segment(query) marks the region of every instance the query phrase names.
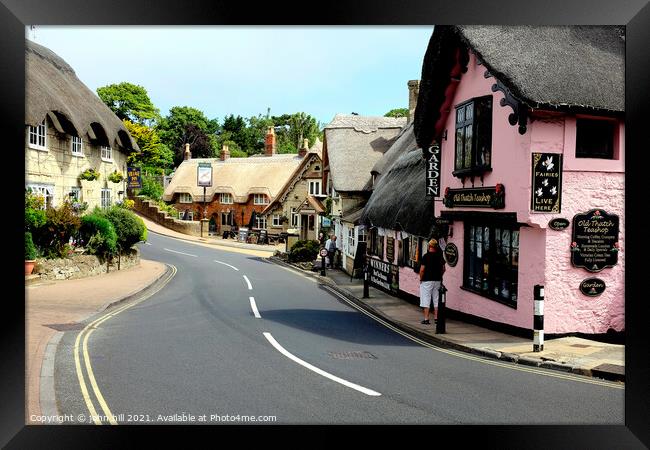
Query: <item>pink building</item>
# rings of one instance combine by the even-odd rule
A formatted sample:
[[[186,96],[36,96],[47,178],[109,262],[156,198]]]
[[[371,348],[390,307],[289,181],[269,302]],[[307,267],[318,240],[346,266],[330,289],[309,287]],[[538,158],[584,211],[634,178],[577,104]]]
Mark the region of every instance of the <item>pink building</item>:
[[[599,334],[625,331],[624,253],[624,36],[618,27],[436,26],[425,57],[413,129],[420,154],[419,162],[408,148],[377,183],[363,217],[383,235],[383,253],[390,237],[393,241],[392,263],[399,267],[399,292],[418,296],[417,259],[424,240],[431,236],[443,237],[448,265],[443,284],[448,288],[447,306],[453,313],[515,330],[533,330],[533,294],[535,285],[544,286],[544,334]],[[393,203],[404,203],[409,189],[398,184],[414,184],[418,193],[411,193],[410,211]],[[420,216],[421,225],[408,224],[413,215]],[[422,160],[439,148],[430,165]],[[382,246],[372,242],[376,254]],[[389,213],[381,219],[380,209]]]

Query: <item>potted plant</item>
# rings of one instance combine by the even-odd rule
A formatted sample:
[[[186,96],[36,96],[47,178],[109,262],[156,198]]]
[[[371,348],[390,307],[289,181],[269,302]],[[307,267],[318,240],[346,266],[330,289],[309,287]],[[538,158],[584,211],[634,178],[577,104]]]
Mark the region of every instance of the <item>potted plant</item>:
[[[33,271],[37,254],[36,248],[33,242],[32,236],[31,232],[25,232],[25,275],[30,275]]]
[[[100,174],[98,171],[92,168],[89,168],[82,172],[79,176],[80,179],[83,180],[89,181],[93,181],[99,178]]]
[[[110,174],[109,173],[108,179],[113,183],[119,183],[124,179],[124,175],[120,172],[116,170],[115,171]]]

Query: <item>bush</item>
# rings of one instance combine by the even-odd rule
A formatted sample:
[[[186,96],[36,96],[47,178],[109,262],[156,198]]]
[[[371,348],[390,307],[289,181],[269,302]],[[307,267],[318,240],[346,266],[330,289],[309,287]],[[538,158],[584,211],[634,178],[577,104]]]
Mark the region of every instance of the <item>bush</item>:
[[[32,235],[30,232],[25,232],[25,260],[27,261],[31,261],[36,259],[37,255],[37,251],[35,246],[33,242]]]
[[[117,235],[117,247],[123,252],[128,250],[139,241],[146,240],[146,228],[143,221],[132,212],[121,207],[113,206],[103,212],[102,216],[107,218],[112,224]]]
[[[318,241],[304,240],[298,240],[292,247],[289,254],[289,261],[294,262],[307,262],[315,260],[318,254],[319,249],[320,245]]]
[[[117,235],[114,227],[111,221],[97,213],[93,213],[82,217],[80,231],[80,237],[89,254],[98,255],[104,257],[114,254],[117,250]]]
[[[81,224],[79,217],[75,214],[73,209],[69,202],[65,202],[57,208],[48,208],[46,211],[46,223],[35,231],[33,236],[37,237],[36,241],[40,248],[44,250],[46,258],[51,258],[66,257],[69,253],[66,247],[71,237],[76,235]]]
[[[29,188],[25,192],[25,231],[33,231],[43,226],[46,222],[46,215],[45,210],[42,209],[43,205],[43,197],[35,195]]]
[[[150,198],[154,200],[161,200],[164,190],[162,185],[155,177],[149,176],[142,174],[141,179],[142,183],[142,187],[137,195],[142,195]]]

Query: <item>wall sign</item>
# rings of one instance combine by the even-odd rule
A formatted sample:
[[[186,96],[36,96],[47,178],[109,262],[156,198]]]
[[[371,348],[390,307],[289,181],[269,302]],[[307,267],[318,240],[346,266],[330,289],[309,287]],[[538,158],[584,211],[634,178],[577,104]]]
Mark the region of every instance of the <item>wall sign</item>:
[[[551,153],[532,153],[531,212],[557,213],[561,212],[561,195],[562,155]]]
[[[503,184],[498,184],[493,187],[470,188],[454,189],[446,188],[443,200],[444,205],[449,208],[458,207],[477,207],[499,209],[505,208],[505,188]]]
[[[549,221],[548,225],[551,229],[559,231],[566,229],[570,224],[569,220],[568,220],[564,218],[556,218]]]
[[[394,238],[390,237],[386,237],[386,257],[389,262],[392,263],[394,262],[395,246],[395,242]]]
[[[574,215],[571,249],[571,262],[576,267],[581,267],[591,272],[598,272],[607,267],[614,267],[617,263],[619,247],[618,243],[619,227],[619,219],[617,215],[611,215],[600,209],[595,209],[583,214]]]
[[[375,258],[368,258],[368,274],[370,283],[381,289],[386,291],[397,296],[399,285],[399,266],[388,263]]]
[[[142,187],[141,182],[141,172],[139,167],[127,167],[127,173],[128,181],[127,186],[129,189],[140,188]]]
[[[441,153],[439,144],[434,144],[428,148],[427,152],[426,173],[426,196],[429,197],[440,196],[440,159]]]
[[[212,167],[210,163],[198,163],[197,170],[197,185],[201,187],[212,187]]]
[[[589,278],[582,281],[579,287],[581,292],[586,296],[595,297],[603,293],[606,287],[606,285],[604,281],[598,278]]]
[[[444,256],[446,261],[451,267],[455,267],[458,261],[459,256],[458,249],[456,245],[452,243],[448,243],[444,250]]]

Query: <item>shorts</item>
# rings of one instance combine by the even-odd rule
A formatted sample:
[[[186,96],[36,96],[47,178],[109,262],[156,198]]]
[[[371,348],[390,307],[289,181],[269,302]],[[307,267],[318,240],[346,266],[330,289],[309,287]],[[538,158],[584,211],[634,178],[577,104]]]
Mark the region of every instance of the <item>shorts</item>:
[[[438,307],[439,294],[439,290],[441,286],[441,281],[425,281],[420,283],[420,307],[426,308],[430,307],[432,300],[434,308]]]

